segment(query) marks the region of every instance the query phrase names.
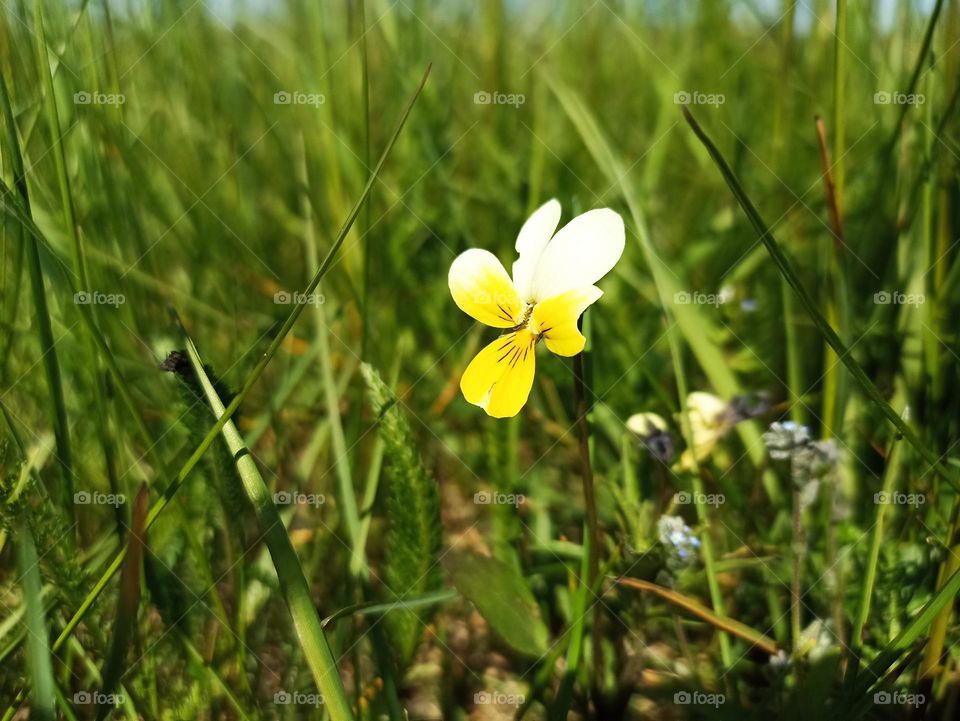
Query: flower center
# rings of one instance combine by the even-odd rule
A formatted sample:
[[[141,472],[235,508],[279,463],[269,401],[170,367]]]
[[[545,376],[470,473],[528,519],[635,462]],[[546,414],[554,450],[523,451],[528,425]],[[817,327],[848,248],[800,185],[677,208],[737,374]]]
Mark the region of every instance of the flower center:
[[[508,335],[523,330],[530,330],[530,326],[535,304],[529,303],[525,303],[523,311],[519,323],[516,325],[503,331],[503,335]],[[531,330],[531,333],[534,337],[534,343],[539,342],[543,334],[543,331],[534,333]]]
[[[534,304],[526,303],[524,310],[519,326],[522,327],[526,326],[529,322],[532,316],[534,308]]]

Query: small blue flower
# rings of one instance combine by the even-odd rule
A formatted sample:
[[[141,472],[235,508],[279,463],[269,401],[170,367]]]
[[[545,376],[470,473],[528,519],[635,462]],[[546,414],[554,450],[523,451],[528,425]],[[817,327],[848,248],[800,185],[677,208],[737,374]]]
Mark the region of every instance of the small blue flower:
[[[701,544],[699,539],[680,517],[663,515],[658,522],[659,541],[669,548],[682,562],[689,562],[697,558]]]

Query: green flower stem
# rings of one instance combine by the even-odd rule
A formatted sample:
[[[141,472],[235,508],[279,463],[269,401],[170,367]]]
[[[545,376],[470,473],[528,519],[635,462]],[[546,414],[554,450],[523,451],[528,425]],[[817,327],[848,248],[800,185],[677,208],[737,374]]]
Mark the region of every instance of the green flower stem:
[[[676,325],[672,323],[667,334],[677,385],[680,407],[681,428],[694,466],[692,475],[693,491],[695,496],[702,497],[705,492],[696,455],[696,449],[686,401],[688,390],[678,340],[675,336],[676,332]],[[716,572],[714,551],[710,531],[710,520],[706,505],[702,503],[695,503],[698,522],[702,529],[700,536],[702,553],[712,606],[716,616],[722,619],[726,617]],[[721,632],[718,637],[722,662],[726,668],[731,668],[733,661],[729,638],[725,632]]]
[[[792,494],[792,536],[791,559],[791,604],[790,608],[792,649],[795,653],[800,647],[802,633],[801,584],[801,572],[803,560],[805,555],[806,541],[802,519],[801,496],[799,487],[794,483]]]
[[[836,0],[836,25],[834,35],[834,68],[833,101],[834,122],[833,133],[833,151],[837,159],[834,168],[834,182],[837,205],[841,210],[844,206],[845,176],[844,151],[845,129],[845,120],[843,110],[845,79],[845,56],[846,48],[847,6],[846,0]]]
[[[587,573],[583,581],[585,586],[592,588],[598,576],[599,556],[599,525],[595,495],[594,481],[590,455],[590,431],[588,419],[588,404],[586,394],[585,369],[584,357],[586,349],[573,358],[574,390],[584,499],[586,510],[586,519],[588,555]],[[592,626],[593,664],[593,683],[598,690],[601,684],[603,667],[600,628],[600,622],[602,618],[602,606],[598,602],[594,607],[594,620]]]
[[[873,591],[876,579],[878,562],[882,543],[886,517],[890,504],[882,503],[877,505],[877,515],[873,530],[866,569],[863,579],[863,587],[860,604],[851,634],[851,641],[854,649],[860,648],[862,642],[862,633],[869,615]],[[895,438],[891,443],[887,453],[887,460],[882,483],[882,493],[889,494],[893,491],[900,465],[902,444]]]

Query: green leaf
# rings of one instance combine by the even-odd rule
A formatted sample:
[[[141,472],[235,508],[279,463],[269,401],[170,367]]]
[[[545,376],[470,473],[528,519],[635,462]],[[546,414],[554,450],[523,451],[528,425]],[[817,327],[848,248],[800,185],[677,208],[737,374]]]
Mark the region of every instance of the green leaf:
[[[451,554],[445,564],[458,590],[475,605],[477,609],[497,633],[515,650],[530,656],[541,656],[548,650],[548,631],[540,616],[537,604],[524,579],[511,567],[494,559],[472,554]]]
[[[368,387],[372,407],[378,418],[379,435],[384,444],[386,467],[388,516],[390,527],[386,548],[386,583],[392,600],[401,600],[439,589],[442,583],[441,570],[437,560],[442,543],[442,531],[438,485],[427,471],[418,453],[412,432],[393,395],[376,370],[364,363],[361,370]],[[426,619],[423,611],[416,613],[408,608],[388,615],[386,622],[395,655],[401,668],[405,667],[412,659],[420,640]]]
[[[900,655],[911,647],[926,631],[943,608],[949,604],[954,602],[960,592],[960,571],[956,571],[908,625],[901,632],[897,637],[888,644],[869,667],[868,678],[873,679],[879,679]]]

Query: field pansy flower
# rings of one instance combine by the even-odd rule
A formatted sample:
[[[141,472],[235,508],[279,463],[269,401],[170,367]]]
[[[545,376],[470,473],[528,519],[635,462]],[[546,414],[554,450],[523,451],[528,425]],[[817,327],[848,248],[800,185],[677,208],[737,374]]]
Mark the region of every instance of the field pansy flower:
[[[579,215],[556,232],[562,208],[555,198],[537,209],[520,229],[515,246],[519,257],[512,265],[512,278],[493,254],[483,249],[470,249],[458,256],[450,268],[448,280],[453,299],[460,309],[483,324],[504,330],[503,334],[479,352],[462,375],[460,386],[466,401],[481,407],[492,417],[510,417],[516,415],[526,402],[533,384],[536,346],[542,339],[549,351],[562,356],[573,356],[582,351],[585,341],[577,326],[578,317],[603,294],[595,284],[612,269],[622,254],[625,243],[624,225],[620,215],[609,209],[595,209]]]
[[[698,461],[707,457],[719,441],[735,424],[737,419],[731,411],[730,404],[715,395],[700,391],[696,391],[688,394],[686,402],[688,416],[693,437],[693,445],[696,450],[696,456]]]
[[[626,422],[627,429],[637,436],[640,443],[655,458],[663,463],[669,463],[674,456],[675,450],[672,437],[669,432],[666,421],[656,413],[646,412],[631,415]]]

